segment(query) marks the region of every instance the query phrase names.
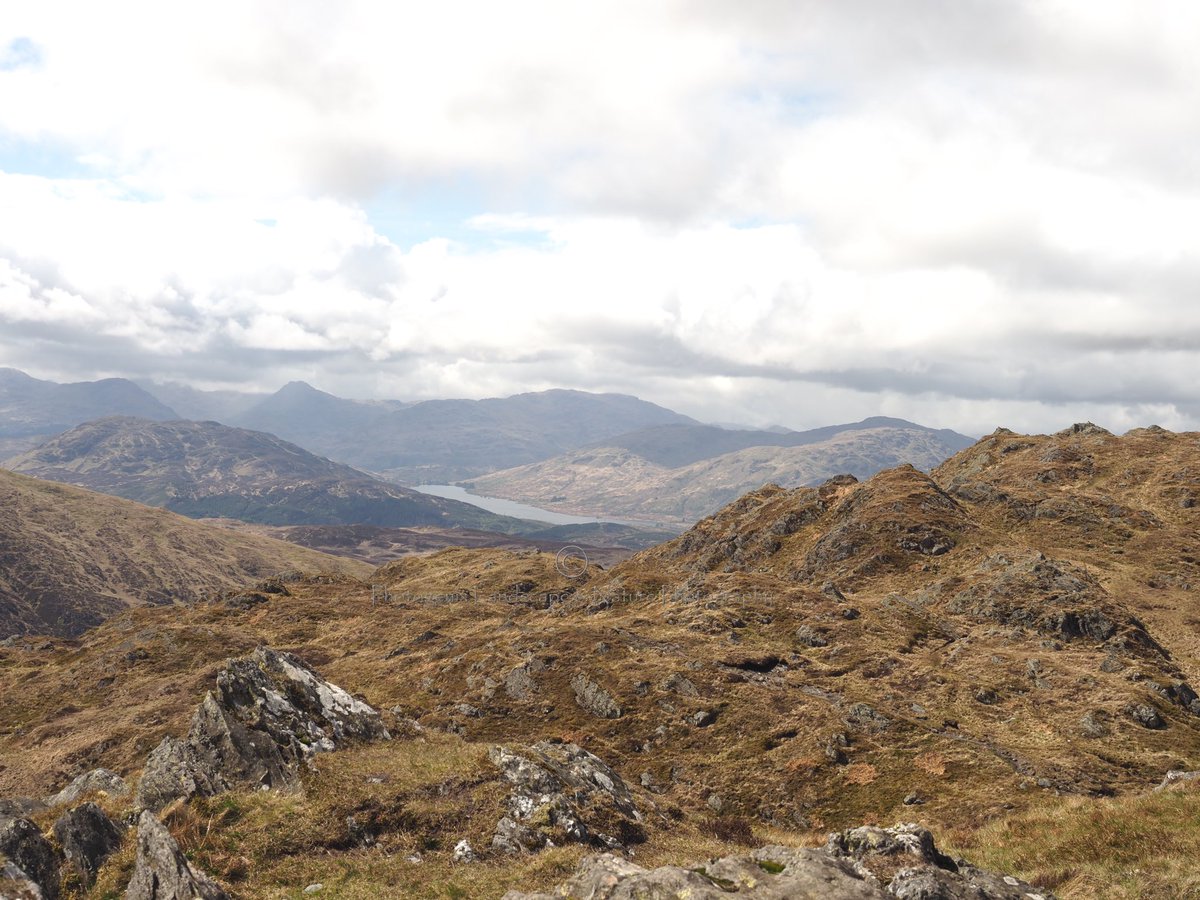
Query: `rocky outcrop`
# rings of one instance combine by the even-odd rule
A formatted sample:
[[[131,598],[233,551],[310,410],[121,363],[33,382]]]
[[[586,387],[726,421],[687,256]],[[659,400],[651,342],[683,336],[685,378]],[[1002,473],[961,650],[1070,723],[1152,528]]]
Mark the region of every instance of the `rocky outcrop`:
[[[1162,782],[1153,789],[1157,792],[1181,789],[1188,787],[1194,787],[1200,784],[1200,771],[1169,770],[1165,775]]]
[[[589,857],[581,863],[576,874],[552,892],[528,894],[510,890],[502,900],[556,900],[561,897],[586,900],[624,900],[628,898],[651,897],[657,900],[724,900],[734,894],[770,900],[881,900],[888,896],[873,882],[867,880],[849,865],[817,850],[766,847],[746,855],[723,858],[689,868],[670,866],[648,870],[611,854]]]
[[[20,871],[26,879],[36,885],[46,900],[55,900],[59,895],[59,861],[50,842],[45,838],[35,823],[26,818],[0,818],[0,857]]]
[[[137,855],[134,872],[125,893],[125,900],[228,900],[227,893],[207,876],[191,866],[173,837],[151,812],[143,811],[139,819],[137,839]]]
[[[217,690],[206,695],[193,717],[188,734],[184,739],[167,737],[149,756],[138,788],[136,806],[155,811],[174,799],[199,793],[209,795],[239,787],[261,787],[288,790],[300,788],[300,770],[316,753],[330,751],[346,739],[387,739],[389,735],[378,712],[339,687],[324,680],[295,656],[261,647],[245,658],[229,660],[217,677]]]
[[[907,822],[891,828],[865,826],[829,835],[825,850],[830,856],[850,861],[858,872],[880,884],[886,885],[887,893],[902,900],[1050,900],[1051,895],[1011,876],[994,874],[980,870],[959,859],[953,859],[939,851],[930,830]]]
[[[575,694],[577,704],[586,711],[600,718],[620,718],[623,714],[623,710],[614,697],[600,685],[582,673],[578,673],[572,677],[570,684]]]
[[[81,805],[59,817],[53,828],[55,838],[61,847],[66,860],[75,871],[83,885],[91,885],[102,862],[119,849],[123,835],[123,829],[116,824],[95,804],[90,802]]]
[[[769,900],[958,900],[1053,900],[1051,895],[1010,876],[1000,876],[978,870],[937,850],[931,833],[917,825],[907,824],[889,828],[864,827],[831,835],[824,849],[767,846],[746,854],[726,857],[687,867],[670,866],[648,870],[610,853],[585,859],[573,877],[549,893],[508,892],[503,900],[621,900],[647,896],[662,900],[720,900],[733,895]]]
[[[122,777],[106,768],[96,768],[77,777],[61,791],[45,799],[46,805],[50,807],[75,804],[84,796],[90,793],[104,793],[111,796],[126,796],[129,792],[129,787]]]
[[[492,747],[488,755],[512,787],[507,806],[507,813],[497,824],[492,843],[493,849],[509,853],[532,851],[569,842],[589,844],[610,849],[623,848],[642,839],[640,816],[630,792],[620,777],[597,757],[573,744],[539,742],[524,757],[504,747]]]

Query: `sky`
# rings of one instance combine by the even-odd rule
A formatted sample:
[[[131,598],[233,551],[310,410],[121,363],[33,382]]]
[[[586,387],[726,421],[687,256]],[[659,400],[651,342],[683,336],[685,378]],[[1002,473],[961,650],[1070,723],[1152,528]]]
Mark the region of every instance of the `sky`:
[[[415,2],[212,0],[206,3],[6,1],[0,20],[0,364],[58,381],[117,376],[266,391],[298,378],[342,396],[373,398],[487,397],[558,387],[634,394],[708,421],[810,428],[883,413],[978,435],[1000,426],[1040,433],[1089,419],[1116,431],[1147,424],[1200,431],[1200,3],[1189,0],[786,0]]]

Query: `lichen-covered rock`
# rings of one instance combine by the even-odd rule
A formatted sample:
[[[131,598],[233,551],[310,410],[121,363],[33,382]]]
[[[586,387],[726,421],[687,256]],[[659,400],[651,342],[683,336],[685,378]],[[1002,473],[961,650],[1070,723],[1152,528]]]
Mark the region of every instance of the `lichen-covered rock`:
[[[53,828],[55,837],[62,849],[67,862],[76,872],[82,884],[89,885],[94,881],[97,871],[104,861],[120,847],[124,830],[114,822],[95,803],[87,802],[60,816]]]
[[[887,829],[866,826],[832,835],[824,849],[769,846],[747,853],[683,867],[669,866],[647,870],[610,853],[585,859],[573,877],[549,893],[525,894],[511,890],[503,900],[634,900],[641,897],[662,900],[722,900],[731,895],[768,900],[882,900],[889,897],[904,900],[1052,900],[1052,896],[1012,877],[989,874],[938,852],[930,832],[913,824]]]
[[[135,806],[140,809],[160,810],[174,799],[190,797],[198,792],[196,772],[191,753],[185,741],[168,736],[148,755],[135,795]]]
[[[1189,785],[1193,785],[1200,781],[1200,771],[1169,770],[1165,775],[1162,782],[1153,789],[1157,792],[1179,789]]]
[[[73,804],[89,793],[103,793],[113,796],[125,796],[129,794],[129,787],[123,778],[110,770],[103,768],[97,768],[78,776],[64,789],[46,799],[45,804],[50,807]]]
[[[144,810],[139,818],[137,840],[137,855],[134,872],[125,894],[125,900],[229,900],[226,892],[206,875],[192,867],[169,832],[152,813]]]
[[[570,684],[575,694],[577,704],[586,711],[600,718],[620,718],[623,714],[623,710],[613,696],[600,685],[582,673],[578,673],[572,677]]]
[[[59,895],[59,860],[52,846],[35,823],[26,818],[0,818],[0,856],[20,870],[28,880],[36,885],[46,900],[55,900]]]
[[[321,678],[308,666],[292,655],[260,648],[247,657],[229,660],[217,677],[217,691],[208,693],[194,714],[186,739],[166,738],[149,756],[137,791],[136,806],[156,811],[172,800],[197,794],[214,794],[240,786],[291,790],[300,788],[300,767],[317,753],[333,750],[339,742],[351,738],[370,739],[390,737],[377,710]]]
[[[939,851],[929,830],[911,822],[889,828],[864,826],[829,835],[824,851],[833,857],[850,861],[860,874],[886,885],[888,893],[903,900],[1051,900],[1051,895],[1011,876],[988,873],[971,866],[963,860],[956,860]]]
[[[640,816],[630,792],[620,777],[597,757],[573,744],[539,742],[525,757],[501,746],[489,749],[489,757],[512,786],[505,816],[498,822],[492,841],[493,848],[505,852],[535,851],[545,847],[570,842],[590,844],[610,849],[622,848],[641,839]]]
[[[503,900],[557,900],[562,897],[583,900],[630,900],[634,898],[653,898],[661,900],[725,900],[732,895],[774,900],[884,900],[887,896],[874,881],[865,878],[844,861],[836,860],[819,850],[767,847],[745,855],[724,858],[689,867],[669,866],[648,870],[611,854],[585,858],[572,878],[550,893],[525,894],[510,890]]]

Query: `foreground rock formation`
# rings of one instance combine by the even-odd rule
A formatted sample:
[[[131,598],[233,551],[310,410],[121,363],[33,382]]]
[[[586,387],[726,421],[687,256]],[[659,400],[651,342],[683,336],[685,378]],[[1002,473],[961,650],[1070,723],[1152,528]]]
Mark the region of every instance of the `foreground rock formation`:
[[[125,900],[227,900],[228,894],[207,876],[192,867],[166,828],[149,811],[144,811],[139,818],[137,841],[137,857],[135,869],[125,894]]]
[[[505,852],[532,851],[569,842],[591,844],[612,849],[623,848],[641,839],[640,816],[628,788],[617,774],[597,757],[573,744],[541,742],[533,747],[526,758],[504,747],[491,748],[489,757],[513,788],[507,803],[507,814],[498,822],[492,842],[492,848]]]
[[[261,647],[247,658],[230,660],[217,678],[217,691],[208,693],[195,713],[185,739],[168,737],[149,755],[135,798],[138,808],[160,810],[170,801],[198,794],[210,795],[238,787],[256,787],[298,790],[301,766],[317,753],[330,751],[346,739],[389,739],[378,711],[322,678],[295,656]]]
[[[759,900],[880,900],[890,897],[902,900],[1052,900],[1052,895],[1010,876],[993,875],[939,853],[929,831],[911,823],[887,829],[864,827],[831,835],[825,849],[770,847],[685,867],[669,866],[648,870],[610,853],[585,859],[573,877],[549,893],[508,892],[503,900],[628,900],[651,898],[658,900],[723,900],[731,894]]]

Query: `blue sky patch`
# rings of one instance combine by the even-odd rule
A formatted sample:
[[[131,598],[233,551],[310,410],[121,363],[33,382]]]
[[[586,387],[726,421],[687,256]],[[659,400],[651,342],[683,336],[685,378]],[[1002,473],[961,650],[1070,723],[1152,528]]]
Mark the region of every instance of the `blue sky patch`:
[[[23,68],[38,68],[42,62],[42,55],[40,50],[32,40],[26,37],[18,37],[11,41],[0,53],[0,71],[12,71]]]

